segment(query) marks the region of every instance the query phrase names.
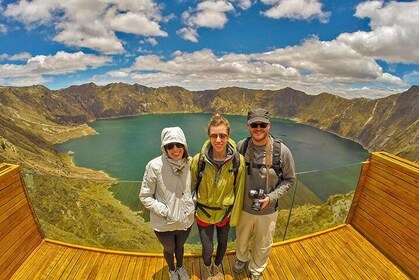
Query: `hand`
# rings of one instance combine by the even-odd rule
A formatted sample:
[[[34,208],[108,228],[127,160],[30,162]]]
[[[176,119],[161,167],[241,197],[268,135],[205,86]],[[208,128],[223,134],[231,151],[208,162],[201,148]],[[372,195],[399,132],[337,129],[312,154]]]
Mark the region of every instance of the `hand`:
[[[269,203],[270,202],[270,198],[267,196],[266,195],[263,199],[259,199],[259,203],[261,203],[261,209],[265,208]]]

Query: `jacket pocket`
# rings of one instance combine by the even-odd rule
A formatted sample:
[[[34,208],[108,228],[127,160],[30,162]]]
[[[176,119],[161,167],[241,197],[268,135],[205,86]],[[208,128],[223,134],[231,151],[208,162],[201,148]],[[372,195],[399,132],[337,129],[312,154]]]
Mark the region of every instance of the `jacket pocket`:
[[[184,226],[189,225],[190,223],[191,218],[193,219],[193,215],[192,218],[191,215],[194,211],[195,209],[195,205],[192,199],[191,195],[185,195],[180,198],[176,198],[174,195],[169,202],[170,204],[169,211],[167,219],[168,224],[178,223]]]

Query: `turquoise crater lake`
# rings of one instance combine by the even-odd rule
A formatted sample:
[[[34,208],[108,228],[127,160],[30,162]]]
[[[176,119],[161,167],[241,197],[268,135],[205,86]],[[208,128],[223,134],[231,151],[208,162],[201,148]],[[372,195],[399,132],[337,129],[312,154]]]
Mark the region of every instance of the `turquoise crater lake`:
[[[71,140],[56,146],[58,152],[74,152],[74,163],[78,166],[104,171],[112,176],[121,180],[137,181],[142,179],[145,166],[149,160],[161,154],[160,145],[160,134],[163,127],[179,126],[183,129],[187,138],[190,154],[194,156],[200,149],[203,143],[207,138],[206,133],[207,123],[212,115],[206,114],[158,114],[116,119],[99,120],[89,124],[100,134],[87,136]],[[337,168],[361,162],[367,159],[368,153],[362,146],[354,142],[316,128],[281,119],[272,119],[271,132],[273,136],[281,138],[293,153],[297,171],[302,172],[314,170],[325,170]],[[232,127],[232,138],[236,141],[248,136],[245,116],[226,115]],[[323,199],[327,199],[330,192],[322,193],[313,189]],[[331,193],[345,193],[344,190],[335,190]]]

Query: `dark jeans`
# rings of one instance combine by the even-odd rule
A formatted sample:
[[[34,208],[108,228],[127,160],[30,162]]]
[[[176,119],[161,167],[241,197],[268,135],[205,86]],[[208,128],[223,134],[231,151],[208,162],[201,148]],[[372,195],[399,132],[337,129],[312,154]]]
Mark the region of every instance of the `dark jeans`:
[[[157,237],[164,248],[163,251],[164,257],[168,265],[170,270],[175,270],[174,257],[176,258],[176,267],[182,267],[183,265],[184,245],[188,237],[191,230],[191,226],[186,230],[177,230],[173,231],[163,232],[154,231]]]
[[[218,242],[216,254],[214,262],[217,266],[221,264],[227,248],[227,244],[230,227],[229,223],[228,223],[222,227],[218,227],[215,225],[206,226],[202,226],[198,225],[199,233],[202,245],[202,255],[203,261],[206,266],[210,266],[213,252],[213,248],[214,246],[213,242],[214,228],[216,228],[217,234],[217,244]]]

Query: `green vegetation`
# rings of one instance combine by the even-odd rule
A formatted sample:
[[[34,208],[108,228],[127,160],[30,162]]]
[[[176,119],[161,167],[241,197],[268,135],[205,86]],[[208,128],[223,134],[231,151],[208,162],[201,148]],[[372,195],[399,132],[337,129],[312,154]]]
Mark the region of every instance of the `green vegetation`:
[[[119,250],[145,252],[161,252],[162,248],[149,225],[142,217],[147,213],[142,211],[134,212],[114,199],[109,191],[117,182],[109,180],[101,181],[30,174],[25,174],[24,180],[30,199],[43,230],[47,238],[80,245]],[[301,184],[299,193],[300,201],[292,211],[286,239],[311,233],[343,223],[349,209],[353,193],[345,195],[337,195],[330,197],[325,205],[306,188]],[[290,211],[289,209],[281,209],[278,218],[278,222],[275,237],[276,242],[282,240]],[[201,244],[186,244],[186,252],[201,253]],[[138,192],[139,182],[123,182],[125,186],[130,184],[132,192]],[[287,204],[291,205],[292,189],[283,201],[283,205]],[[234,249],[235,245],[233,240],[229,245],[228,249]],[[307,201],[309,197],[314,198],[314,204]],[[192,238],[197,241],[197,235]]]
[[[121,204],[111,196],[108,190],[112,183],[111,181],[95,181],[83,179],[73,179],[48,176],[43,176],[27,174],[24,178],[26,187],[33,207],[46,237],[64,242],[96,247],[120,250],[150,252],[160,251],[160,247],[151,228],[144,222],[142,218]]]
[[[274,239],[277,241],[281,241],[284,236],[287,223],[289,217],[289,224],[285,239],[289,239],[302,236],[324,230],[344,223],[352,202],[354,191],[344,195],[335,195],[330,197],[325,204],[317,205],[309,204],[299,205],[292,209],[291,216],[289,210],[280,210]]]

